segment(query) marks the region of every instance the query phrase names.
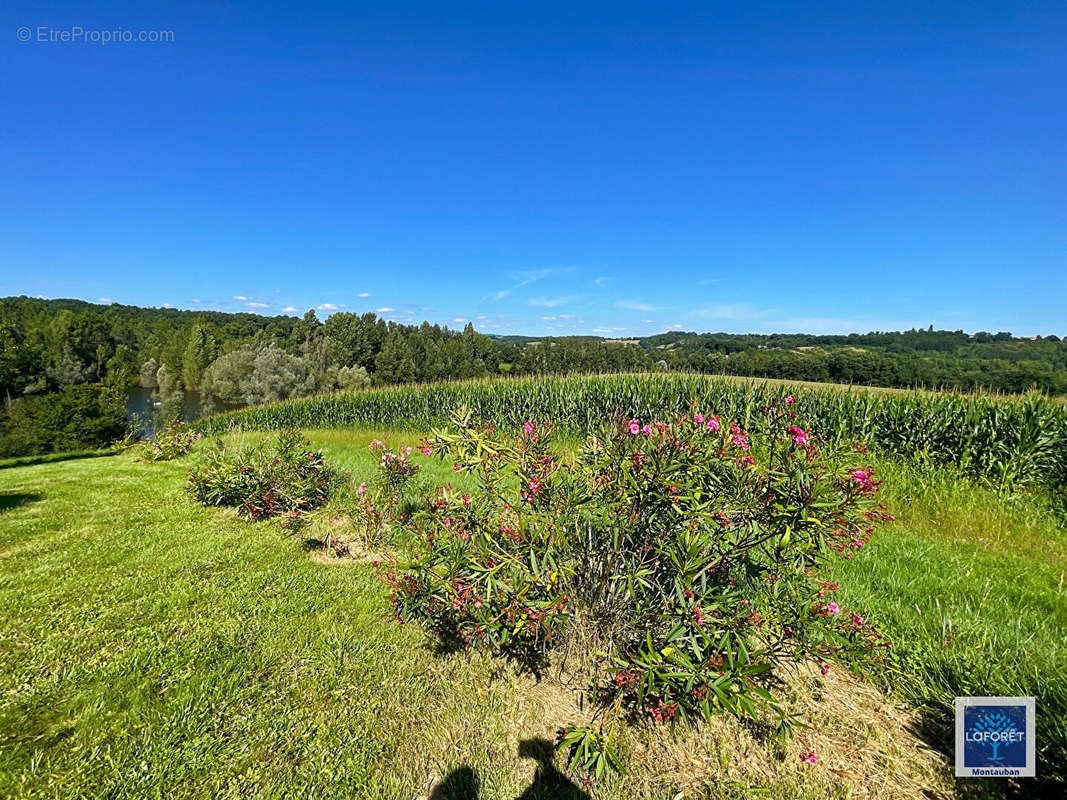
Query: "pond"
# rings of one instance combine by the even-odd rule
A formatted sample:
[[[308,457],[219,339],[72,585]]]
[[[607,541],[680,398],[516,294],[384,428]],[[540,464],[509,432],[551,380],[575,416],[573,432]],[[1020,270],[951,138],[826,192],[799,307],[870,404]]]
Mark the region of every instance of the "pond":
[[[153,390],[139,386],[132,386],[129,391],[126,404],[127,419],[132,423],[142,419],[144,433],[148,438],[152,436],[158,421],[159,402],[153,397]],[[199,418],[203,413],[202,398],[199,392],[186,390],[184,396],[181,417],[184,422],[191,422]],[[216,404],[216,411],[229,410],[240,406],[231,406],[224,404]]]

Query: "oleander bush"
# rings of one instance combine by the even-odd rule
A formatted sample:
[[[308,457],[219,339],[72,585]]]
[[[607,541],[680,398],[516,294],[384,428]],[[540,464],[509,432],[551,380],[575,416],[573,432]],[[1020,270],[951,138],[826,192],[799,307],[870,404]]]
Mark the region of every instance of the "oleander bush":
[[[141,443],[138,449],[138,455],[142,460],[151,461],[166,461],[181,457],[189,453],[197,441],[203,438],[202,433],[191,431],[184,422],[175,421],[165,427],[152,438]]]
[[[784,389],[780,383],[747,381],[714,376],[677,374],[600,375],[483,380],[376,389],[353,394],[324,395],[231,412],[199,421],[196,427],[206,433],[226,431],[234,426],[264,430],[288,426],[338,428],[372,425],[417,429],[446,424],[454,409],[461,404],[471,408],[473,419],[490,421],[511,429],[532,418],[551,418],[561,432],[584,437],[606,417],[669,419],[686,410],[691,400],[728,416],[747,429],[763,424],[762,408],[786,390],[796,398],[797,423],[818,430],[825,442],[838,445],[860,441],[877,451],[926,463],[955,466],[963,473],[999,489],[1039,488],[1056,492],[1067,486],[1067,403],[1035,393],[1021,396],[915,391],[892,391],[809,385]]]
[[[425,496],[428,487],[416,480],[421,466],[409,459],[414,449],[406,446],[395,453],[379,440],[375,439],[367,446],[378,458],[377,476],[369,485],[363,481],[357,486],[347,481],[336,497],[336,506],[346,517],[349,523],[340,530],[331,530],[324,540],[325,545],[337,556],[350,555],[353,542],[366,553],[381,545],[393,545],[389,535],[393,531],[395,522],[404,520],[421,505],[419,498]],[[425,445],[422,449],[427,456],[431,450]]]
[[[321,452],[311,449],[309,441],[296,429],[284,428],[257,444],[215,442],[204,458],[204,462],[190,471],[187,487],[194,499],[206,505],[236,507],[240,514],[254,520],[283,515],[296,518],[326,504],[331,494],[344,480],[344,476],[326,462]]]
[[[865,545],[878,522],[891,519],[875,501],[878,484],[860,451],[830,445],[798,422],[793,396],[762,408],[763,424],[750,432],[734,421],[694,409],[667,422],[619,418],[601,425],[575,457],[556,455],[551,423],[526,421],[514,436],[491,425],[473,425],[468,410],[447,430],[436,431],[426,446],[477,480],[478,490],[465,494],[443,486],[426,512],[404,522],[415,548],[410,558],[383,569],[398,619],[418,621],[452,646],[481,646],[537,671],[556,650],[569,651],[592,632],[596,643],[582,652],[603,718],[643,717],[659,723],[725,712],[751,719],[770,713],[784,732],[792,722],[774,694],[775,669],[805,661],[821,663],[859,653],[881,660],[889,645],[861,614],[843,610],[833,598],[836,586],[824,580],[819,568],[831,557],[846,556]]]

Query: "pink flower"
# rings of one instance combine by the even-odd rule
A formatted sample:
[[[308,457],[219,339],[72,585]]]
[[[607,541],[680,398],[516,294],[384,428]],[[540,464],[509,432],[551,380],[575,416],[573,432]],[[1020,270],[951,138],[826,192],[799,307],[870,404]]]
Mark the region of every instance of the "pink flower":
[[[802,445],[808,441],[808,433],[796,426],[787,427],[787,433],[794,438],[794,442],[798,445]]]
[[[825,606],[825,610],[830,614],[836,614],[840,613],[840,609],[839,605],[835,602],[831,602]]]
[[[814,751],[808,751],[800,754],[800,760],[805,763],[812,764],[818,764],[818,758]]]
[[[420,448],[420,452],[424,455],[428,456],[432,454],[432,449],[429,445],[425,445]]]
[[[750,465],[754,464],[754,458],[750,455],[746,455],[740,460],[745,464]]]
[[[652,428],[650,424],[645,424],[641,430],[642,433],[646,436],[650,436],[652,432]]]
[[[446,529],[450,529],[451,528],[452,520],[450,517],[447,517],[442,520],[442,523]]]
[[[862,470],[854,470],[851,474],[853,479],[857,482],[861,483],[869,480],[870,476],[869,472]]]
[[[699,425],[704,423],[704,417],[701,413],[697,412],[694,416],[694,423]]]
[[[784,402],[790,405],[795,403],[795,397],[794,397],[790,395],[784,398]]]
[[[851,618],[854,624],[858,625],[858,626],[863,624],[864,620],[862,616],[854,612],[851,614]]]
[[[822,662],[820,667],[820,671],[823,676],[827,675],[830,670],[830,665],[826,662]]]
[[[636,435],[641,432],[641,428],[639,420],[635,419],[629,420],[628,427],[629,433],[632,435]]]
[[[534,432],[534,425],[528,421],[523,424],[522,428],[524,435],[529,436]]]
[[[707,421],[707,428],[712,431],[718,431],[720,428],[720,419],[716,416],[711,416]]]
[[[362,496],[366,494],[367,488],[365,483],[361,483],[357,489],[357,496]]]

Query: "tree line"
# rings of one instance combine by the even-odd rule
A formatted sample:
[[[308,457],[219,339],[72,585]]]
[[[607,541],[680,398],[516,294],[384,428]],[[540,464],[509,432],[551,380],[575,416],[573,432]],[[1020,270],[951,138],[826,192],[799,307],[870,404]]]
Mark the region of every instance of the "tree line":
[[[1067,345],[1054,336],[1022,339],[1003,333],[921,330],[841,336],[670,333],[626,341],[587,337],[493,337],[478,333],[469,323],[461,332],[433,324],[405,325],[364,314],[338,312],[321,321],[312,310],[300,317],[94,304],[81,301],[13,297],[0,299],[0,386],[4,399],[0,422],[0,456],[92,446],[121,436],[127,425],[125,405],[129,388],[139,383],[159,399],[164,417],[178,415],[186,392],[197,391],[206,410],[282,400],[313,393],[380,385],[510,374],[637,371],[659,369],[884,386],[921,386],[1018,392],[1033,388],[1054,394],[1067,393]]]

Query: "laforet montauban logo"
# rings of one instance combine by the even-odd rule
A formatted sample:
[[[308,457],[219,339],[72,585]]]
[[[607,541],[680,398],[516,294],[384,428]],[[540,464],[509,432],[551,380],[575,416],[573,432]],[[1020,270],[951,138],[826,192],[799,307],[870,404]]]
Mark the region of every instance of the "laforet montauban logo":
[[[1035,749],[1034,736],[1035,702],[1033,697],[962,697],[955,700],[956,720],[956,775],[963,777],[1031,777],[1035,775]]]

